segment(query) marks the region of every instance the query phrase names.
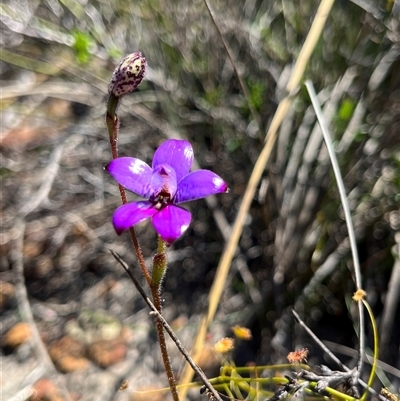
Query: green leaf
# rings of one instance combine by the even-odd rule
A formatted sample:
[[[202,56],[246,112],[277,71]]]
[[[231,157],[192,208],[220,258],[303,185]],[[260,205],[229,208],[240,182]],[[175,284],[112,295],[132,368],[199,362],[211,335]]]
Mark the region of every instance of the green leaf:
[[[74,40],[72,47],[74,51],[77,61],[81,64],[85,64],[89,62],[91,54],[90,49],[93,45],[93,40],[90,34],[76,30],[72,33]]]
[[[339,111],[339,115],[340,119],[345,121],[349,120],[355,108],[355,103],[352,99],[346,98],[348,99],[344,99],[341,106]]]

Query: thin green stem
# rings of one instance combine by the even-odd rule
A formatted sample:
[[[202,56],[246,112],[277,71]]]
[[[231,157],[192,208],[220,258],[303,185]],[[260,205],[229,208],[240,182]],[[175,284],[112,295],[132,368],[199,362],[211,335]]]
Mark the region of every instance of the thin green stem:
[[[370,318],[372,327],[373,328],[374,346],[374,355],[372,367],[367,385],[368,387],[364,393],[363,394],[360,400],[363,401],[366,399],[368,393],[368,389],[372,386],[375,376],[376,372],[378,357],[379,350],[378,331],[375,318],[371,308],[368,302],[364,299],[362,299],[362,301],[365,307],[366,308]]]

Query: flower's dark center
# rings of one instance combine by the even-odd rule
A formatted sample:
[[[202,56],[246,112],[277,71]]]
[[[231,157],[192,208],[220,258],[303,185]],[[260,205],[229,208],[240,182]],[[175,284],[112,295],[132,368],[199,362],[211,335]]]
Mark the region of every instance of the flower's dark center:
[[[153,191],[150,197],[150,201],[152,201],[157,209],[161,209],[162,207],[172,203],[177,189],[176,175],[175,171],[171,166],[164,164],[165,165],[160,165],[154,168],[153,174],[151,182],[152,191]]]

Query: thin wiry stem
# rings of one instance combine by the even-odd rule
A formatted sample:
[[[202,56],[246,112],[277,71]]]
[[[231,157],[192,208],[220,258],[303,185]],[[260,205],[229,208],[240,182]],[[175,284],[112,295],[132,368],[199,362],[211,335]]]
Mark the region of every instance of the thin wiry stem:
[[[119,119],[116,113],[120,98],[111,93],[110,93],[107,104],[106,119],[106,123],[109,135],[112,158],[115,159],[118,157],[118,145]],[[160,295],[161,284],[162,280],[158,280],[156,284],[150,276],[145,262],[133,226],[129,229],[136,254],[143,273],[152,293],[154,303],[156,308],[160,314],[162,309]],[[179,395],[177,391],[176,384],[166,343],[164,331],[162,323],[157,316],[156,321],[156,325],[161,353],[171,393],[174,401],[179,401]],[[119,185],[119,189],[123,205],[127,203],[126,193],[122,185]],[[165,246],[162,248],[164,259],[165,261]],[[153,265],[153,274],[155,269]]]
[[[395,234],[396,243],[392,249],[392,253],[395,259],[391,275],[388,286],[388,289],[383,310],[382,317],[380,325],[381,325],[380,346],[382,355],[387,355],[390,348],[390,339],[393,334],[393,329],[396,319],[395,315],[398,308],[400,296],[400,233]]]
[[[112,158],[115,159],[118,157],[118,143],[119,123],[119,119],[116,113],[117,108],[119,103],[119,99],[111,94],[108,99],[106,115],[106,123],[109,135]],[[135,231],[133,227],[130,227],[129,230],[132,241],[141,269],[146,280],[149,285],[151,281],[150,275],[147,268]],[[127,203],[127,199],[126,195],[125,190],[121,185],[118,185],[120,193],[122,203],[125,204]]]
[[[16,297],[18,301],[18,307],[23,321],[29,324],[31,330],[34,349],[39,362],[44,366],[46,373],[56,378],[64,397],[68,401],[72,400],[64,381],[62,377],[57,371],[47,351],[35,322],[32,310],[29,302],[27,290],[25,283],[24,273],[23,252],[25,228],[26,224],[24,220],[20,218],[17,218],[14,228],[17,234],[15,242],[15,248],[12,254],[13,270],[16,293]]]
[[[175,334],[173,330],[148,297],[143,289],[133,275],[129,267],[120,256],[119,254],[112,250],[111,252],[114,257],[127,273],[131,279],[136,288],[142,297],[151,310],[157,317],[162,324],[164,328],[179,350],[184,357],[192,368],[198,375],[201,381],[212,394],[217,401],[222,401],[222,399],[212,385],[200,367],[196,364]]]
[[[333,145],[324,116],[321,109],[318,99],[311,81],[307,80],[305,84],[309,94],[313,106],[323,135],[330,159],[336,180],[345,217],[351,247],[355,279],[355,283],[358,291],[362,289],[362,282],[360,266],[358,256],[356,239],[349,205],[347,199],[346,192]],[[359,319],[359,340],[360,352],[357,371],[358,379],[362,369],[363,361],[363,357],[365,346],[364,334],[365,328],[363,309],[362,302],[358,301]]]
[[[28,200],[19,211],[19,215],[23,218],[35,210],[46,201],[48,200],[48,196],[51,190],[60,168],[60,163],[66,143],[64,142],[55,148],[51,155],[49,163],[46,168],[42,176],[42,183],[39,189],[35,195],[29,198],[29,202]]]
[[[63,152],[68,140],[55,148],[51,155],[49,163],[44,172],[41,186],[35,194],[29,197],[19,211],[19,216],[16,220],[14,227],[17,234],[15,241],[15,249],[11,254],[16,292],[16,296],[20,313],[23,320],[30,325],[34,347],[36,353],[39,360],[44,367],[46,372],[57,378],[66,399],[70,401],[71,397],[63,381],[57,371],[49,355],[37,328],[29,301],[27,289],[25,283],[23,254],[25,229],[26,225],[25,218],[31,213],[36,210],[47,201],[48,197],[58,173]]]
[[[376,376],[376,372],[379,353],[379,349],[378,332],[376,321],[374,315],[370,306],[366,300],[362,298],[362,302],[367,310],[372,325],[374,342],[374,355],[371,372],[367,383],[368,387],[364,393],[361,397],[360,401],[365,401],[369,389],[372,385]]]
[[[155,307],[159,313],[156,317],[156,326],[159,342],[161,352],[165,370],[172,396],[174,401],[179,401],[179,395],[177,391],[175,379],[172,368],[164,333],[164,328],[162,323],[158,316],[161,315],[162,308],[161,305],[160,291],[159,288],[151,287],[151,290]]]
[[[323,343],[311,330],[300,317],[298,313],[294,310],[291,311],[298,322],[307,332],[310,336],[329,357],[342,369],[348,372],[351,370],[345,366]]]
[[[333,361],[337,363],[340,368],[347,372],[352,370],[349,368],[340,361],[326,346],[315,334],[305,323],[300,317],[298,313],[293,309],[292,312],[297,321],[317,344]],[[387,401],[385,397],[377,392],[372,388],[367,386],[369,385],[360,379],[358,381],[361,385],[363,387],[369,390],[372,394],[378,398],[383,401]]]
[[[215,27],[223,45],[224,46],[230,60],[236,76],[242,89],[243,93],[245,97],[251,113],[253,119],[257,124],[257,130],[259,130],[260,124],[260,118],[258,113],[254,107],[251,98],[250,94],[247,87],[238,71],[235,61],[229,46],[221,32],[217,23],[214,16],[210,6],[207,0],[204,0],[204,2]]]
[[[323,28],[333,6],[334,0],[322,0],[318,9],[314,20],[308,35],[299,56],[286,89],[288,94],[280,103],[276,111],[269,128],[266,137],[266,142],[256,162],[251,175],[232,230],[232,233],[227,243],[217,269],[216,275],[209,296],[209,306],[207,314],[203,318],[197,333],[193,350],[194,360],[197,360],[202,351],[207,329],[214,317],[222,294],[232,261],[238,245],[249,209],[258,185],[275,144],[279,128],[289,109],[302,78],[310,57],[322,32]],[[190,369],[185,369],[181,383],[185,384],[190,382],[193,374]]]
[[[158,236],[158,250],[153,259],[153,265],[151,283],[150,287],[155,307],[161,316],[162,311],[161,292],[163,278],[167,269],[167,263],[165,251],[166,251],[166,245],[160,236]],[[171,361],[169,355],[168,348],[166,343],[163,325],[160,319],[156,316],[156,326],[159,342],[161,352],[165,370],[169,384],[172,396],[174,401],[179,401],[179,395],[176,386],[176,382],[172,368]]]

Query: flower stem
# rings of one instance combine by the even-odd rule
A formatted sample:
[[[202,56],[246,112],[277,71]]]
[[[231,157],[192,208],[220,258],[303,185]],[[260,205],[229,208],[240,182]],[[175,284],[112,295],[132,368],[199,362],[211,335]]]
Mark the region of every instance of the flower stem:
[[[154,305],[159,313],[161,314],[162,310],[161,299],[160,295],[163,278],[167,269],[167,263],[165,249],[166,251],[166,245],[159,235],[158,240],[158,251],[153,260],[153,267],[151,284],[150,286]],[[173,372],[165,338],[164,328],[161,320],[156,316],[156,325],[160,347],[161,352],[168,381],[172,396],[174,401],[179,401],[179,396],[177,391],[175,378]]]
[[[119,123],[119,119],[116,112],[120,98],[112,94],[110,94],[108,99],[106,115],[106,123],[109,135],[110,144],[112,156],[113,160],[118,157],[118,143]],[[132,226],[129,230],[131,237],[135,250],[141,269],[145,278],[150,286],[151,278],[149,273],[139,244],[137,238],[135,231]],[[123,187],[119,185],[120,196],[123,204],[127,203],[126,193]]]

